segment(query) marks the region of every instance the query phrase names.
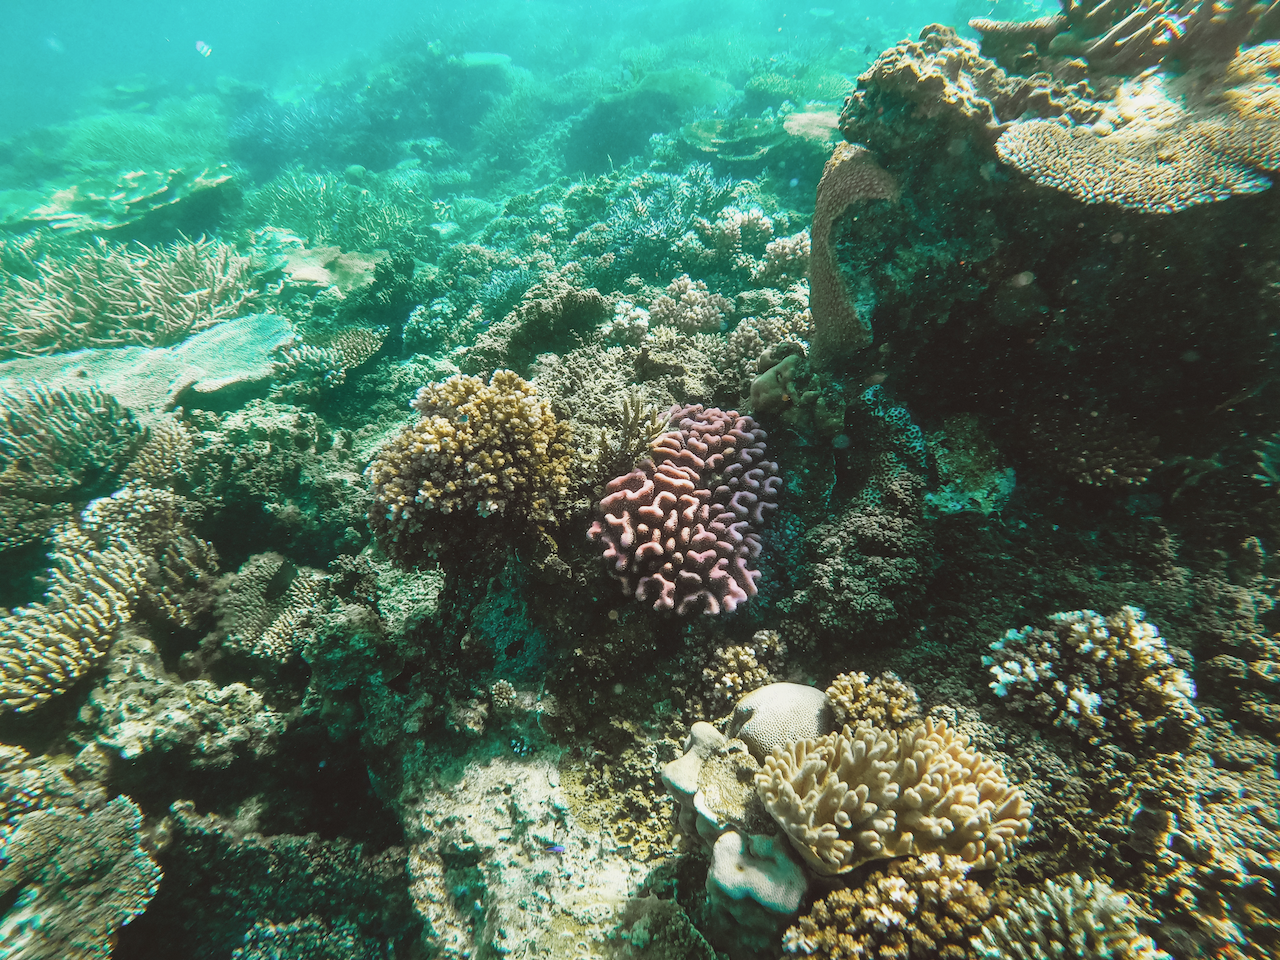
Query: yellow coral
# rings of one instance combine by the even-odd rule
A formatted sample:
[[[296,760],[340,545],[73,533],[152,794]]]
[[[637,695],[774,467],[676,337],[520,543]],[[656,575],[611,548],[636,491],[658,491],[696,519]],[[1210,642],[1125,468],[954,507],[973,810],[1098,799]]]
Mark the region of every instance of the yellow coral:
[[[397,559],[416,558],[429,551],[427,524],[435,514],[501,515],[513,519],[544,521],[553,520],[555,504],[567,495],[572,461],[569,426],[558,421],[547,402],[539,398],[535,387],[510,370],[498,370],[487,384],[478,377],[459,375],[420,389],[412,405],[424,416],[381,449],[366,472],[375,495],[369,518],[385,551]]]
[[[866,673],[858,672],[837,675],[825,692],[832,705],[838,723],[849,723],[855,725],[866,723],[881,727],[899,727],[918,718],[920,713],[919,700],[914,690],[891,671],[886,671],[873,680]]]
[[[968,738],[959,736],[943,722],[927,721],[902,733],[863,726],[777,748],[755,779],[760,799],[807,863],[823,875],[844,874],[871,860],[935,852],[955,855],[982,870],[1010,857],[1015,844],[1029,833],[1031,807],[1020,791],[1009,784],[1000,766],[968,748]]]

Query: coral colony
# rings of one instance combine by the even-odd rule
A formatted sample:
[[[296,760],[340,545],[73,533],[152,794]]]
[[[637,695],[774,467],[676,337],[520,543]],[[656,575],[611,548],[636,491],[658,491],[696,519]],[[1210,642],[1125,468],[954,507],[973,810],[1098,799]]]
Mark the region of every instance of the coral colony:
[[[273,88],[237,74],[235,29],[183,49],[201,83],[149,74],[103,85],[77,109],[0,142],[0,958],[255,960],[526,957],[619,960],[1274,958],[1280,950],[1277,593],[1280,317],[1280,20],[1274,3],[1063,1],[1061,12],[1027,21],[976,18],[968,40],[953,26],[822,8],[726,34],[675,4],[632,5],[617,24],[578,23],[589,12],[496,2],[480,24],[446,15],[339,69],[284,57],[306,86]]]

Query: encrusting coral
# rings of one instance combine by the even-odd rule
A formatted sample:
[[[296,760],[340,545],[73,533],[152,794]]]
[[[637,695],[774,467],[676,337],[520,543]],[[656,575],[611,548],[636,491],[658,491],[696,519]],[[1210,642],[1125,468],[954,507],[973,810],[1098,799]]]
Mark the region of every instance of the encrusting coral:
[[[1110,740],[1141,746],[1163,738],[1184,743],[1202,719],[1194,704],[1195,688],[1187,674],[1176,666],[1155,625],[1146,621],[1141,610],[1128,606],[1106,618],[1090,610],[1054,614],[1047,630],[1029,627],[1011,631],[990,646],[994,654],[983,658],[993,677],[990,687],[1014,709],[1043,714],[1056,726],[1070,731],[1092,744]]]
[[[1015,844],[1030,833],[1031,807],[1020,790],[1011,785],[998,765],[968,748],[968,740],[942,722],[927,721],[901,733],[864,726],[790,744],[773,752],[756,778],[757,793],[810,868],[823,875],[844,874],[869,861],[934,852],[955,855],[978,870],[990,868],[1012,855]]]
[[[957,856],[930,854],[893,861],[856,887],[839,889],[818,900],[782,938],[785,953],[834,960],[967,960],[971,957],[970,940],[999,906],[995,898],[989,897],[978,883],[966,878],[971,866]]]
[[[396,561],[410,565],[426,560],[446,536],[440,516],[453,514],[460,521],[499,515],[510,521],[544,522],[553,519],[556,504],[567,495],[572,464],[569,427],[559,421],[533,385],[509,370],[498,370],[488,382],[462,374],[421,388],[411,404],[423,417],[380,449],[366,472],[375,498],[368,517],[382,548]],[[446,537],[457,537],[456,523]]]
[[[203,239],[161,247],[117,244],[99,238],[69,259],[40,258],[35,278],[14,275],[7,289],[0,289],[0,351],[25,356],[92,347],[132,344],[165,346],[223,320],[250,313],[259,293],[250,283],[250,261],[225,244]]]
[[[755,593],[759,572],[749,564],[763,551],[759,533],[782,485],[775,464],[765,459],[765,434],[750,417],[695,404],[672,411],[672,428],[651,445],[651,455],[630,472],[609,482],[599,508],[604,518],[593,523],[589,536],[604,543],[611,574],[622,582],[624,592],[665,612],[714,614],[729,613]]]
[[[1172,960],[1150,938],[1138,932],[1136,914],[1128,898],[1100,880],[1085,880],[1076,874],[1069,874],[1059,882],[1047,880],[1041,889],[1033,890],[1016,901],[1010,909],[987,922],[973,944],[980,960],[1056,960],[1061,957],[1082,960]]]

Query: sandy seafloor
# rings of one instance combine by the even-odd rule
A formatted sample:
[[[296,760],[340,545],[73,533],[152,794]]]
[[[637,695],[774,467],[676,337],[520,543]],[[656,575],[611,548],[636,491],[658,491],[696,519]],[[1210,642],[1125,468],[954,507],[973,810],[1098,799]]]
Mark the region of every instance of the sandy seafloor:
[[[1280,14],[1268,4],[962,3],[803,8],[771,3],[435,6],[102,4],[13,11],[0,42],[0,876],[0,960],[353,960],[429,958],[1271,958],[1280,950],[1280,642],[1274,602],[1280,575],[1280,199]]]

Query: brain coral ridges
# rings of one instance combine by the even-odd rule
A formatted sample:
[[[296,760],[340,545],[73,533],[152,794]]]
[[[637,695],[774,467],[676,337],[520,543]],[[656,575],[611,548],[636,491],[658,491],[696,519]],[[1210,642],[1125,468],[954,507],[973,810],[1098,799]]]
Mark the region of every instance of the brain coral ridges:
[[[590,538],[603,542],[611,574],[622,582],[624,592],[661,610],[683,615],[701,611],[707,614],[729,613],[757,592],[758,572],[749,563],[762,552],[761,531],[767,515],[774,508],[781,483],[776,464],[765,459],[765,432],[750,418],[731,411],[694,405],[675,409],[670,417],[674,427],[652,444],[651,455],[630,472],[609,482],[599,508],[604,517],[591,525]]]

